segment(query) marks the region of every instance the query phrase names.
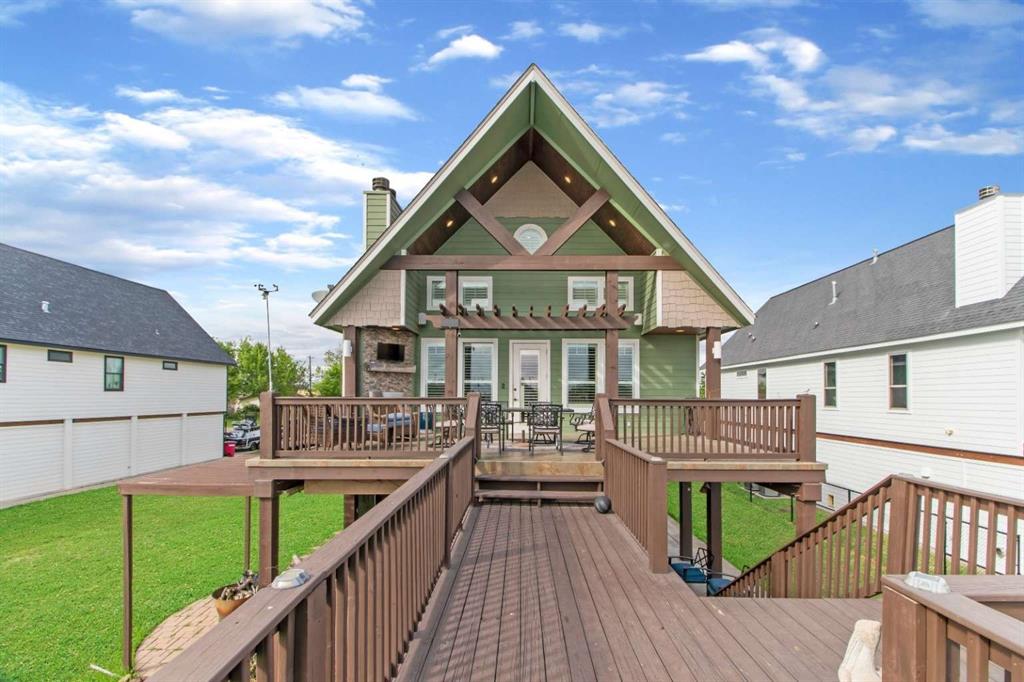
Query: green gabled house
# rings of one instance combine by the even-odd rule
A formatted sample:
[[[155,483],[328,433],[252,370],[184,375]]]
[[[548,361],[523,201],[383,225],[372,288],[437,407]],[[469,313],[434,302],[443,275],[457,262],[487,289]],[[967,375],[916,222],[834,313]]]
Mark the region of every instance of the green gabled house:
[[[364,197],[364,254],[309,314],[316,324],[345,334],[344,394],[348,396],[457,396],[473,390],[513,406],[544,399],[585,410],[598,393],[638,398],[686,398],[698,393],[698,342],[705,337],[715,351],[722,332],[752,323],[753,312],[632,176],[536,65],[528,68],[451,157],[403,210],[385,178],[376,178]],[[708,395],[715,396],[717,377],[709,377]]]

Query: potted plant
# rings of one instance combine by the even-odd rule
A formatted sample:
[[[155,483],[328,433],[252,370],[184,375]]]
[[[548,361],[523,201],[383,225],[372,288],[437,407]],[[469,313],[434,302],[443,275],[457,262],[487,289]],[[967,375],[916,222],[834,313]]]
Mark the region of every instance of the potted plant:
[[[246,570],[237,582],[220,587],[213,591],[212,596],[218,616],[222,620],[253,596],[258,589],[256,573]]]

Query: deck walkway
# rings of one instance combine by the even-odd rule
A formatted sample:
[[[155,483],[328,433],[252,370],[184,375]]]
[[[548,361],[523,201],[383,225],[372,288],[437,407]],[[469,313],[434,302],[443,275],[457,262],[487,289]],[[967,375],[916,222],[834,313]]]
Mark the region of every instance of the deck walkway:
[[[881,603],[872,600],[710,599],[696,597],[674,573],[659,575],[648,573],[646,556],[615,515],[599,515],[590,507],[556,505],[540,507],[510,503],[493,503],[471,508],[464,537],[453,554],[451,567],[439,582],[398,680],[520,679],[525,680],[834,680],[854,623],[859,618],[881,619]]]

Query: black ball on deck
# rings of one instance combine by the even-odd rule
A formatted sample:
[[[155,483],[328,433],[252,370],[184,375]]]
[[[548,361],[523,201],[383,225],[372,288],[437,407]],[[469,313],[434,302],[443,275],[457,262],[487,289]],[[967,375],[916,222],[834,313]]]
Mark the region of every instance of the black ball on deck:
[[[604,514],[610,512],[612,506],[610,498],[603,495],[596,498],[594,502],[595,509],[600,513]]]

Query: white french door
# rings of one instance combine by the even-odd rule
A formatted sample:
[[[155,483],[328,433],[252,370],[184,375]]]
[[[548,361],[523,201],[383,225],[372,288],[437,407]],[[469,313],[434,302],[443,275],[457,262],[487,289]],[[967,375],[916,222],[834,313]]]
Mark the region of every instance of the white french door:
[[[536,402],[550,402],[550,347],[548,343],[510,341],[510,356],[509,405],[515,407],[524,407]]]

